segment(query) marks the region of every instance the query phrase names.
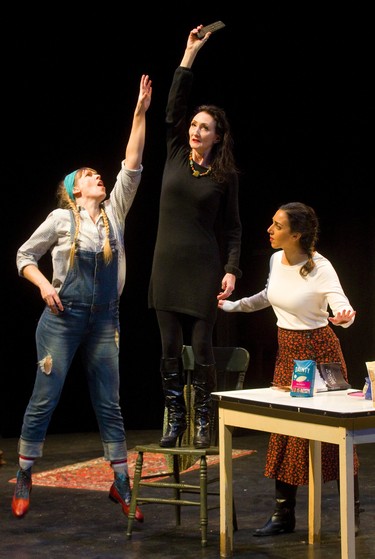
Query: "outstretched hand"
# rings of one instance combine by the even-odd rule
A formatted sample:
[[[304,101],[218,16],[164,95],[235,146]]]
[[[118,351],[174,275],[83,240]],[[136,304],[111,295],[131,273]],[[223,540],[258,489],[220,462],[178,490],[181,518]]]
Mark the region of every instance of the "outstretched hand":
[[[328,319],[331,323],[335,325],[339,325],[347,323],[351,321],[355,317],[356,313],[356,311],[346,310],[342,310],[344,311],[339,312],[333,317],[329,317]]]
[[[152,81],[148,75],[142,75],[140,82],[140,87],[139,92],[138,101],[142,106],[145,112],[148,109],[151,103],[152,91]]]

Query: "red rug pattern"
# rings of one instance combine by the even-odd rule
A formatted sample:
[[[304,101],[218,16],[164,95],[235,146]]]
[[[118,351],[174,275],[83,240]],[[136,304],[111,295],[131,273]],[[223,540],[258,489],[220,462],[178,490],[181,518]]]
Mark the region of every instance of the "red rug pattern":
[[[100,491],[108,491],[110,486],[113,481],[113,472],[108,462],[102,457],[88,461],[73,464],[63,467],[39,473],[33,473],[32,479],[34,485]],[[152,474],[163,471],[167,471],[167,463],[164,455],[160,454],[152,454],[143,467],[143,474]],[[128,455],[129,474],[131,479],[133,478],[135,463],[137,457],[137,453],[129,450]],[[233,450],[233,459],[253,454],[256,450]],[[219,463],[219,456],[207,456],[207,463],[209,467]],[[184,471],[186,472],[199,469],[199,462]],[[16,477],[8,481],[15,484]]]

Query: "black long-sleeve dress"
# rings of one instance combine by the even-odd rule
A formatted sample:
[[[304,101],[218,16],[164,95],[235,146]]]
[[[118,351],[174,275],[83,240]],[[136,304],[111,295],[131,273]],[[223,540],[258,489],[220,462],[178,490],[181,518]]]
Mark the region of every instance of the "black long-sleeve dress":
[[[221,289],[221,281],[226,271],[241,277],[239,266],[241,237],[242,231],[238,203],[238,177],[234,172],[231,182],[220,184],[213,179],[211,175],[194,177],[189,164],[189,147],[187,135],[187,104],[193,81],[192,70],[179,66],[175,71],[168,99],[166,113],[167,135],[167,156],[163,175],[160,202],[158,229],[149,288],[149,308],[186,314],[209,321],[214,322],[217,314],[217,295]]]

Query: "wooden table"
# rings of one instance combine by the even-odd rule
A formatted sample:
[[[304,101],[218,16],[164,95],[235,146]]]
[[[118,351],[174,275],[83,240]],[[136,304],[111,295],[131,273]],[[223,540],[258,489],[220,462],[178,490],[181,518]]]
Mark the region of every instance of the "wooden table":
[[[213,393],[213,398],[218,401],[219,413],[220,485],[220,557],[231,557],[233,553],[232,436],[233,428],[238,427],[300,437],[309,440],[308,536],[309,544],[319,543],[321,528],[321,442],[339,444],[341,552],[342,559],[355,559],[354,487],[353,474],[353,444],[375,443],[375,409],[371,401],[348,395],[352,390],[318,393],[309,398],[293,397],[289,393],[271,388],[261,388],[246,390],[218,392]]]

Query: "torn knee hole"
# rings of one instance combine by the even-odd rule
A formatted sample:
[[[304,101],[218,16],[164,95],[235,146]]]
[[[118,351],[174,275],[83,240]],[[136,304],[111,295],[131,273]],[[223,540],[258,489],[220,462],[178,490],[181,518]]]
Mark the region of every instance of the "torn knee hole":
[[[41,360],[38,363],[40,367],[42,372],[48,375],[51,373],[52,369],[53,362],[52,357],[51,355],[48,355]]]

